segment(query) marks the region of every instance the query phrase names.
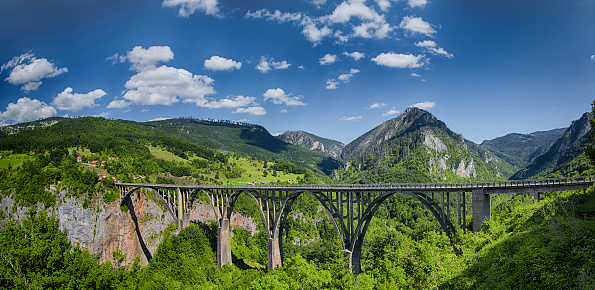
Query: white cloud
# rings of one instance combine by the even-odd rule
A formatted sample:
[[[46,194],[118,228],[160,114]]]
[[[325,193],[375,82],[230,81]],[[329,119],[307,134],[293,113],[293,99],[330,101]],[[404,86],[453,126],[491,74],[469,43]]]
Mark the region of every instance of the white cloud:
[[[388,116],[395,115],[400,113],[400,111],[395,109],[395,107],[391,107],[393,108],[388,111],[382,114],[384,116]]]
[[[306,68],[302,65],[301,65],[297,68],[300,69],[304,69]]]
[[[280,23],[291,22],[299,22],[303,19],[303,14],[298,12],[299,13],[283,13],[278,10],[272,13],[268,9],[264,8],[253,12],[249,11],[246,13],[245,18],[252,19],[266,19],[269,21],[275,21]]]
[[[410,106],[408,107],[416,107],[420,109],[424,109],[425,110],[433,108],[436,106],[435,102],[425,101],[426,102],[417,103]]]
[[[375,0],[381,11],[387,12],[389,9],[391,5],[390,1],[386,0]]]
[[[97,89],[86,94],[72,93],[73,89],[71,87],[67,87],[64,91],[58,94],[53,100],[52,105],[59,110],[64,110],[68,111],[77,112],[86,107],[90,108],[96,106],[95,101],[108,94],[106,92],[100,89]]]
[[[453,54],[447,52],[442,48],[437,46],[436,42],[431,40],[424,40],[426,41],[421,41],[416,43],[416,46],[424,48],[429,52],[433,54],[438,54],[446,56],[448,58],[454,58]]]
[[[315,23],[311,21],[304,21],[302,22],[304,27],[302,31],[302,33],[308,40],[316,45],[317,44],[324,38],[332,34],[333,30],[326,26],[323,26],[323,27],[319,29]]]
[[[361,116],[354,116],[350,117],[344,116],[339,119],[339,121],[360,121],[364,118]]]
[[[410,75],[414,77],[420,77],[422,76],[416,73],[411,73]]]
[[[333,90],[337,89],[339,84],[342,82],[343,83],[348,83],[354,75],[361,72],[357,69],[352,68],[349,73],[339,75],[337,79],[327,79],[326,85],[326,89]]]
[[[264,115],[266,114],[266,110],[262,107],[260,106],[256,106],[258,107],[239,108],[238,108],[233,112],[231,113],[248,113],[252,115]]]
[[[284,109],[283,109],[279,112],[284,114],[288,112],[288,110]]]
[[[408,5],[411,7],[423,7],[427,4],[427,0],[408,0]]]
[[[319,63],[322,65],[328,65],[333,63],[337,61],[338,59],[337,55],[333,54],[326,54],[321,58],[319,59]]]
[[[14,85],[22,85],[21,90],[28,92],[33,90],[37,90],[42,83],[41,80],[45,78],[52,78],[58,75],[68,72],[68,68],[58,68],[51,62],[44,58],[37,58],[31,53],[27,53],[12,58],[9,62],[1,66],[0,71],[1,73],[5,70],[11,70],[10,74],[5,80]]]
[[[332,23],[345,23],[349,21],[353,17],[357,18],[361,20],[371,20],[376,21],[380,20],[381,16],[376,12],[372,9],[368,7],[361,1],[351,1],[349,2],[343,2],[338,6],[335,9],[332,14],[326,17],[327,20]]]
[[[204,61],[204,68],[210,70],[216,71],[240,69],[242,65],[242,63],[241,62],[237,62],[231,59],[224,58],[219,56],[212,56],[211,58]]]
[[[365,57],[365,55],[364,53],[355,51],[355,52],[350,53],[346,52],[343,52],[343,54],[352,58],[355,60],[357,60],[361,59]]]
[[[227,98],[216,101],[212,101],[206,104],[204,107],[215,109],[226,108],[233,108],[244,107],[253,104],[256,100],[256,98],[254,97],[237,96],[232,98]]]
[[[408,31],[413,34],[417,33],[432,37],[436,32],[429,23],[424,21],[423,19],[419,17],[409,16],[405,16],[399,26],[399,28],[404,29]]]
[[[423,66],[423,56],[421,55],[403,54],[391,52],[387,53],[381,53],[376,57],[372,59],[376,64],[389,67],[396,68],[415,68]]]
[[[125,100],[120,100],[116,99],[114,100],[108,104],[107,108],[116,108],[121,109],[129,106],[130,104]]]
[[[371,105],[367,108],[371,109],[374,109],[386,107],[388,105],[385,103],[375,103]]]
[[[261,59],[259,63],[255,68],[263,73],[266,73],[272,69],[276,69],[278,70],[283,69],[287,69],[292,65],[288,63],[288,62],[284,60],[280,62],[276,62],[271,58],[263,56],[261,56]]]
[[[141,71],[155,69],[157,63],[162,62],[168,62],[174,58],[174,54],[170,47],[166,46],[152,46],[147,49],[145,49],[140,46],[137,46],[127,53],[127,56],[121,58],[121,62],[127,60],[132,64],[131,68],[132,70]]]
[[[6,111],[0,113],[0,123],[6,123],[7,120],[12,120],[17,123],[21,123],[38,119],[42,119],[54,116],[57,112],[55,108],[46,104],[45,102],[40,101],[36,99],[32,99],[25,97],[19,99],[16,103],[9,103],[7,106]]]
[[[591,58],[592,61],[595,61],[595,55],[592,55]]]
[[[349,73],[345,74],[341,74],[338,78],[340,80],[346,83],[349,82],[354,75],[360,72],[358,69],[356,69],[352,68]]]
[[[339,82],[334,79],[327,79],[326,85],[326,89],[330,90],[334,90],[338,88]]]
[[[263,94],[264,98],[265,101],[269,99],[275,104],[283,104],[283,103],[289,106],[303,106],[307,104],[299,100],[303,97],[301,96],[293,96],[292,98],[291,94],[285,94],[285,93],[282,89],[278,88],[276,89],[269,89]]]
[[[178,6],[180,6],[178,13],[179,17],[187,17],[191,15],[197,11],[203,11],[206,15],[218,16],[219,13],[218,2],[217,0],[164,0],[161,6],[172,8]]]
[[[195,75],[183,69],[179,69],[163,65],[158,68],[142,71],[133,76],[126,82],[125,86],[127,90],[124,94],[122,98],[136,104],[147,105],[170,105],[179,102],[189,103],[190,102],[194,103],[198,106],[205,106],[208,102],[205,96],[216,93],[212,86],[214,80],[207,76]]]
[[[106,118],[112,113],[110,112],[103,112],[99,114],[91,115],[94,117],[99,117]]]
[[[161,121],[171,119],[169,118],[162,117],[159,117],[152,119],[147,122],[157,121]]]

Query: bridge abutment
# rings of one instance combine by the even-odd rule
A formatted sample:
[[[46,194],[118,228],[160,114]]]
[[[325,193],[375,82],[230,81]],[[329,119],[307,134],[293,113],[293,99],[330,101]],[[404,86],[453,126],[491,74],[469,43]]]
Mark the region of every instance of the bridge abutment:
[[[228,218],[222,218],[219,223],[217,235],[217,266],[219,270],[225,265],[231,265],[232,263],[231,247],[230,238],[231,238],[230,233],[230,222]]]
[[[489,221],[491,217],[491,202],[490,195],[485,193],[483,189],[472,189],[472,201],[473,223],[473,231],[476,232],[480,231],[484,221]]]

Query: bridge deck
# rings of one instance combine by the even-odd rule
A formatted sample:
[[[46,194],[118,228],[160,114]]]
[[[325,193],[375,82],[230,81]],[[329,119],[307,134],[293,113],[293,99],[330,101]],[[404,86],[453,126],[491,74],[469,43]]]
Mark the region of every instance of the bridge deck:
[[[595,177],[587,176],[589,177],[577,177],[559,178],[518,180],[475,182],[447,183],[408,183],[386,184],[341,184],[319,185],[205,185],[178,185],[156,184],[134,183],[126,183],[116,182],[116,185],[125,186],[170,188],[193,189],[215,189],[238,190],[259,190],[292,191],[302,190],[307,191],[323,191],[327,192],[338,191],[354,191],[377,192],[397,191],[434,192],[470,192],[474,190],[481,189],[487,194],[496,193],[506,193],[511,192],[518,193],[539,191],[544,192],[561,191],[583,189],[595,184]]]

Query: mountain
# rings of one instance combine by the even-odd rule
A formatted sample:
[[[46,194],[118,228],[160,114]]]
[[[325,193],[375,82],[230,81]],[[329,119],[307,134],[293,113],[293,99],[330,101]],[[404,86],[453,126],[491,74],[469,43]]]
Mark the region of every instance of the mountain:
[[[204,148],[217,149],[271,161],[279,159],[292,162],[298,166],[328,175],[335,169],[339,167],[340,163],[323,154],[286,143],[274,137],[262,126],[237,122],[227,121],[203,120],[187,118],[172,119],[142,123],[123,120],[111,120],[93,117],[82,117],[78,118],[55,118],[2,128],[3,134],[0,138],[0,150],[12,150],[16,153],[37,152],[58,148],[81,147],[89,148],[93,152],[111,151],[118,156],[125,152],[129,156],[150,155],[147,145],[167,147],[170,152],[180,156],[189,151],[197,153]]]
[[[328,139],[317,136],[311,133],[306,132],[302,131],[288,131],[281,134],[274,136],[287,143],[299,146],[309,150],[318,151],[331,157],[335,159],[340,159],[342,151],[345,146],[344,144],[338,141]]]
[[[480,145],[486,148],[499,157],[519,169],[527,164],[536,157],[546,152],[553,143],[564,134],[567,128],[561,128],[548,131],[540,131],[528,134],[513,133],[490,140],[483,141]]]
[[[567,174],[579,174],[583,171],[591,168],[585,156],[584,149],[590,143],[589,134],[592,130],[589,120],[593,118],[592,113],[585,113],[579,120],[573,121],[571,125],[564,133],[564,134],[553,143],[546,152],[536,157],[529,163],[511,177],[511,179],[523,179],[539,177],[544,177],[550,174],[562,173]],[[576,173],[569,172],[569,167],[575,168],[571,171],[576,171]]]
[[[342,156],[343,161],[346,165],[343,172],[339,172],[340,178],[346,182],[353,182],[376,183],[450,181],[501,179],[506,178],[514,173],[513,167],[484,148],[466,139],[452,131],[445,124],[430,113],[424,110],[416,108],[408,108],[404,113],[396,118],[389,120],[376,127],[345,146]]]

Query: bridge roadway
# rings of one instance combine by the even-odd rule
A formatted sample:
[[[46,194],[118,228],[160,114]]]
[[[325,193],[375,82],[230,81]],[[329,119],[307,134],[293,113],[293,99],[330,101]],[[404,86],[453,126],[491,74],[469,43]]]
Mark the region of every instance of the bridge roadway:
[[[152,191],[165,205],[167,209],[181,229],[189,224],[190,211],[194,202],[203,194],[207,197],[214,212],[218,223],[217,238],[217,263],[219,268],[232,262],[231,253],[229,220],[238,197],[245,194],[251,197],[258,208],[268,236],[268,266],[270,270],[282,266],[283,255],[282,236],[286,219],[296,198],[302,194],[309,194],[318,200],[328,215],[341,240],[342,246],[348,265],[355,274],[361,272],[360,258],[363,241],[370,221],[384,200],[396,193],[406,194],[418,200],[430,210],[448,236],[452,236],[458,228],[465,231],[466,219],[466,194],[471,193],[472,197],[473,232],[479,232],[484,221],[490,220],[491,212],[490,195],[505,193],[532,194],[538,202],[542,193],[559,191],[584,190],[595,184],[595,177],[570,177],[564,178],[454,183],[361,184],[333,185],[180,185],[129,183],[115,182],[120,190],[120,203],[125,206],[127,198],[136,191],[142,189]],[[456,194],[456,209],[451,209],[451,193]],[[453,224],[451,217],[457,218],[457,228]]]

